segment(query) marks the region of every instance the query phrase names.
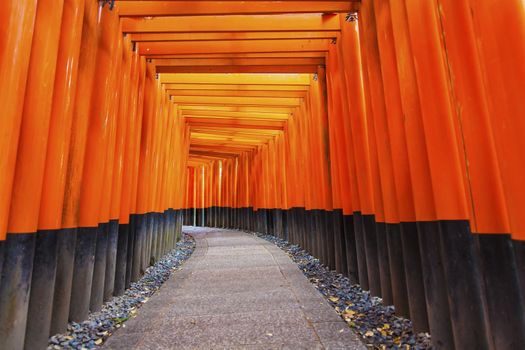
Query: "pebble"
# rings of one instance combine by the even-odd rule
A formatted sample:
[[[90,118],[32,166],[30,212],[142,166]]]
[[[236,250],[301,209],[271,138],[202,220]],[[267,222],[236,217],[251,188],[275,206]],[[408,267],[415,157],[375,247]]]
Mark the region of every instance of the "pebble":
[[[114,297],[103,305],[102,310],[90,314],[87,320],[80,323],[72,322],[68,324],[66,333],[54,335],[49,340],[47,350],[72,349],[92,349],[100,346],[116,329],[126,326],[122,323],[136,315],[137,311],[161,286],[171,275],[178,268],[191,256],[195,247],[195,240],[189,235],[183,234],[182,239],[176,243],[175,249],[168,253],[154,265],[149,267],[139,281],[132,283],[122,296]]]
[[[346,277],[326,267],[317,259],[309,254],[300,247],[274,236],[251,232],[251,233],[276,245],[287,253],[298,266],[307,278],[335,309],[336,311],[359,336],[368,349],[391,350],[411,349],[416,350],[432,350],[431,335],[427,333],[414,333],[410,320],[396,315],[394,306],[383,304],[381,298],[371,296],[369,292],[364,290],[358,285],[354,284]]]

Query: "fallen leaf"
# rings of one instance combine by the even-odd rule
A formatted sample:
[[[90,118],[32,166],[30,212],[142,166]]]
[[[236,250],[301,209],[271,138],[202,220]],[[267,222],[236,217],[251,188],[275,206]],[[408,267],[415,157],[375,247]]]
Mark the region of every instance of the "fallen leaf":
[[[335,303],[335,302],[339,301],[339,297],[334,296],[330,296],[329,299],[331,301]]]
[[[344,316],[347,317],[345,316],[351,317],[355,315],[355,311],[348,309],[346,309],[343,313]]]
[[[112,319],[117,323],[121,323],[127,320],[128,320],[129,317],[119,317]]]
[[[96,345],[98,345],[102,344],[103,340],[102,342],[102,339],[97,339],[95,342]]]
[[[374,336],[374,333],[371,331],[367,331],[365,334],[366,337],[370,337]]]

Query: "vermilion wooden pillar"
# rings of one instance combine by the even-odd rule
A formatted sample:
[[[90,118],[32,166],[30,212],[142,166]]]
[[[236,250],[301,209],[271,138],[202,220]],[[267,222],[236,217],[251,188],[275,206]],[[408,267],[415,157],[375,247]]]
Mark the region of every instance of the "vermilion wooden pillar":
[[[97,229],[99,222],[99,213],[102,197],[102,192],[105,180],[104,168],[107,152],[114,152],[109,147],[109,141],[111,130],[110,102],[112,98],[111,89],[116,74],[111,72],[114,67],[113,55],[117,40],[118,16],[106,6],[102,10],[98,40],[98,45],[93,92],[90,103],[89,123],[80,194],[80,203],[79,226],[75,251],[75,262],[73,274],[73,285],[85,285],[84,289],[72,288],[69,316],[71,320],[82,320],[86,318],[89,311],[89,303],[92,283],[97,234]]]
[[[137,109],[139,74],[139,60],[138,55],[133,54],[130,41],[125,37],[121,56],[122,62],[122,80],[120,90],[121,95],[119,102],[117,128],[111,198],[111,205],[107,233],[107,247],[103,293],[103,300],[108,300],[112,296],[114,289],[116,267],[119,255],[118,248],[118,235],[120,220],[123,219],[122,224],[129,224],[132,169],[132,164],[135,136],[137,128]],[[140,256],[140,252],[133,250],[133,265],[137,265],[136,259]],[[131,270],[131,265],[127,269]]]
[[[0,23],[0,71],[3,78],[0,84],[0,100],[5,109],[2,115],[2,133],[0,138],[2,153],[0,164],[0,172],[2,176],[0,182],[0,241],[5,242],[9,215],[9,211],[18,144],[27,80],[37,7],[37,1],[26,1],[22,2],[8,2],[0,13],[1,18]]]
[[[32,292],[37,299],[40,295],[46,300],[49,312],[49,298],[52,293],[46,284],[49,279],[54,279],[54,261],[56,257],[56,236],[54,232],[49,234],[42,232],[36,235],[39,215],[51,113],[53,90],[60,33],[60,27],[63,7],[61,2],[53,1],[41,1],[37,7],[26,88],[17,92],[24,93],[22,115],[8,220],[6,248],[0,285],[0,333],[7,348],[19,348],[23,347],[28,318],[32,321],[31,332],[36,327],[44,327],[42,333],[45,339],[49,322],[46,311],[41,312],[35,304],[30,308],[29,300],[32,281],[36,281]],[[9,133],[9,124],[16,121],[17,117],[11,114],[12,119],[6,124]],[[32,276],[34,260],[36,275]],[[36,344],[42,344],[40,336]],[[25,16],[22,12],[22,27]],[[27,8],[29,17],[32,9]]]
[[[341,50],[347,89],[347,100],[351,111],[347,118],[351,129],[352,139],[352,151],[354,155],[355,167],[353,179],[355,185],[352,194],[353,198],[352,202],[353,208],[352,222],[344,222],[348,226],[353,226],[356,248],[357,275],[359,283],[366,289],[369,287],[366,258],[364,247],[363,215],[374,215],[373,194],[371,184],[371,176],[370,155],[365,106],[366,104],[363,88],[363,69],[359,38],[359,30],[356,16],[350,16],[347,21],[345,16],[340,15],[340,19],[342,28],[340,50]]]
[[[452,74],[464,77],[468,74],[469,80],[456,82],[458,103],[466,105],[466,115],[462,120],[467,151],[473,163],[471,168],[472,178],[471,185],[474,204],[474,231],[478,233],[487,298],[490,325],[496,347],[506,349],[516,347],[521,338],[508,336],[512,332],[523,335],[524,324],[522,308],[525,300],[525,251],[523,241],[523,203],[519,200],[524,188],[519,176],[523,162],[523,141],[521,135],[525,128],[521,116],[525,112],[522,104],[525,72],[518,62],[525,57],[524,35],[525,17],[522,4],[518,1],[510,1],[498,8],[493,0],[478,4],[470,2],[460,8],[462,13],[470,12],[470,17],[451,18],[450,5],[447,1],[442,1],[443,11],[442,20],[448,39],[455,50],[448,55],[451,66]],[[478,96],[484,104],[474,105],[474,96]],[[515,251],[514,257],[509,247],[510,243],[514,245]],[[474,115],[479,115],[480,122],[474,123]],[[458,46],[458,38],[464,38],[462,46]],[[491,288],[494,283],[503,287],[497,289]],[[518,292],[517,284],[521,284],[521,297]],[[510,322],[509,315],[517,315]],[[501,292],[505,293],[505,297],[501,299]],[[499,327],[507,323],[510,327]]]
[[[123,126],[118,124],[119,120],[118,115],[118,109],[120,101],[122,97],[121,86],[122,81],[117,78],[124,75],[122,71],[122,38],[117,31],[116,36],[116,46],[113,52],[111,60],[111,64],[113,68],[109,90],[110,100],[108,111],[109,118],[108,123],[109,128],[103,175],[104,179],[102,190],[103,191],[99,211],[98,226],[96,234],[95,262],[93,269],[93,275],[90,299],[90,311],[98,311],[101,307],[104,299],[105,269],[107,263],[110,228],[114,229],[116,223],[109,223],[116,219],[116,213],[112,211],[112,203],[115,199],[112,195],[112,191],[116,184],[116,180],[114,177],[114,162],[116,155],[117,129]]]
[[[406,1],[406,7],[414,62],[426,61],[426,65],[415,65],[422,112],[421,116],[427,142],[427,149],[437,217],[440,221],[441,252],[447,287],[452,327],[455,345],[459,348],[474,347],[482,349],[489,347],[482,308],[482,294],[478,264],[472,236],[468,226],[469,215],[466,198],[464,161],[459,152],[462,146],[458,141],[457,132],[454,122],[454,111],[451,104],[449,81],[443,56],[444,48],[438,22],[438,9],[435,4]],[[475,325],[476,332],[469,331],[467,325]],[[458,289],[458,282],[462,287]]]
[[[98,30],[97,25],[98,5],[90,2],[84,2],[84,15],[82,25],[82,37],[80,47],[80,51],[86,54],[80,56],[78,70],[78,83],[76,87],[73,111],[73,120],[69,150],[62,216],[62,226],[64,233],[59,236],[58,245],[58,255],[51,333],[53,334],[65,331],[68,322],[73,274],[73,265],[75,254],[76,234],[79,223],[80,203],[80,197],[87,133],[89,122],[89,115],[96,60]]]

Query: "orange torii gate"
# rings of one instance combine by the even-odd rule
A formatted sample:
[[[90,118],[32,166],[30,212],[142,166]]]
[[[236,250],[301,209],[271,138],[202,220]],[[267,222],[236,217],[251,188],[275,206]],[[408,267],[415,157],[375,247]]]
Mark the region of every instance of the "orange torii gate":
[[[233,228],[268,233],[295,243],[395,308],[398,315],[411,318],[415,331],[429,331],[436,349],[518,349],[525,341],[525,188],[522,175],[524,161],[525,13],[522,0],[427,0],[316,1],[6,0],[0,9],[0,101],[2,109],[0,135],[0,336],[6,349],[44,348],[50,335],[64,330],[68,321],[80,321],[114,295],[120,295],[153,262],[172,249],[180,235],[182,224]]]

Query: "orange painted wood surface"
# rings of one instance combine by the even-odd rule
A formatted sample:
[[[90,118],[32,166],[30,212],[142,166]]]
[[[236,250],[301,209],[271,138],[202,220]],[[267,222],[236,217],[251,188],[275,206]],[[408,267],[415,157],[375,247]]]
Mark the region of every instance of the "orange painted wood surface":
[[[196,2],[190,8],[179,1],[117,1],[115,8],[83,0],[70,0],[48,8],[34,2],[10,2],[2,11],[0,46],[1,97],[4,102],[0,191],[0,239],[8,232],[32,232],[36,230],[94,226],[112,219],[127,223],[130,215],[188,207],[220,207],[340,209],[346,214],[369,214],[386,223],[443,220],[468,220],[475,233],[510,233],[516,240],[525,238],[522,170],[523,159],[523,73],[525,16],[520,0],[511,0],[499,7],[495,1],[474,2],[366,1],[284,1],[279,9],[272,1],[244,2]]]

